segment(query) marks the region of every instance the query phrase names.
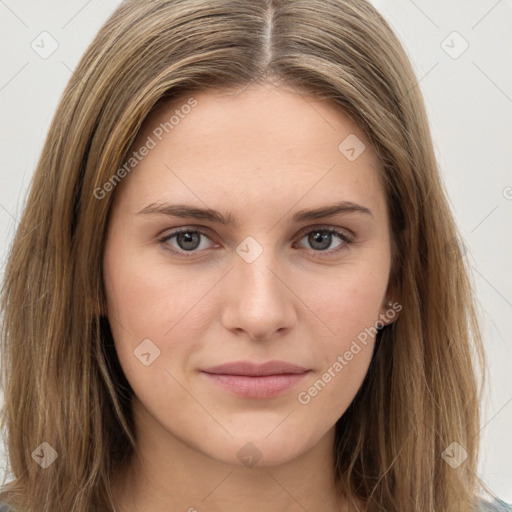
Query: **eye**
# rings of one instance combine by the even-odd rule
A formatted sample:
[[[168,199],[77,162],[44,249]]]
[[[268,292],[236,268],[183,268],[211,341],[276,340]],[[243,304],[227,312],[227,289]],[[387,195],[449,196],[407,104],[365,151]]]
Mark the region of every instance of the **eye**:
[[[204,232],[195,228],[181,228],[157,239],[163,245],[165,250],[182,257],[190,257],[199,252],[209,247],[201,246],[203,237],[211,241],[210,237]],[[319,227],[305,232],[298,240],[306,239],[314,253],[324,253],[328,255],[347,249],[349,245],[353,242],[352,236],[345,232],[334,228],[325,228]],[[327,250],[333,243],[334,237],[338,239],[338,245],[333,249]],[[169,242],[175,241],[175,245]],[[214,247],[220,247],[217,243]]]
[[[187,228],[180,228],[180,229],[164,236],[158,239],[159,242],[163,244],[165,249],[180,256],[189,257],[188,253],[193,252],[201,246],[201,237],[209,238],[207,234],[197,229]],[[167,243],[173,239],[175,239],[177,246],[173,246]]]
[[[307,243],[313,248],[314,252],[324,252],[328,254],[332,254],[347,249],[349,245],[354,241],[349,234],[337,229],[331,228],[315,228],[306,232],[300,239],[301,240],[306,239]],[[335,249],[327,250],[333,243],[333,237],[337,238],[339,242]]]

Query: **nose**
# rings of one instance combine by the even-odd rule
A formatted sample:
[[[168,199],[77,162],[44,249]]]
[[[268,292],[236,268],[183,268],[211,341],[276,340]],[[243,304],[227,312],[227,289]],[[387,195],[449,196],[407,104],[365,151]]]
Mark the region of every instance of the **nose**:
[[[222,319],[225,328],[238,334],[244,333],[253,340],[266,340],[275,337],[276,333],[282,334],[290,330],[297,320],[296,309],[297,300],[286,281],[288,273],[283,271],[283,267],[276,264],[276,258],[264,251],[255,261],[249,262],[235,254],[233,269],[229,272],[225,286],[228,299],[224,304]]]

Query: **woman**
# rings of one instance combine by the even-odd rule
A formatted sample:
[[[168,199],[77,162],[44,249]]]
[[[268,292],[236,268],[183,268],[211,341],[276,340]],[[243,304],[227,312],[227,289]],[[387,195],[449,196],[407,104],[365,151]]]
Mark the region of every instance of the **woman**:
[[[2,339],[5,435],[14,481],[4,486],[2,500],[15,510],[137,511],[186,510],[463,511],[487,510],[477,472],[479,433],[477,365],[483,368],[484,358],[467,271],[457,242],[458,234],[440,180],[423,103],[408,59],[388,25],[370,4],[362,1],[126,0],[104,25],[82,59],[64,93],[47,138],[8,263],[3,294],[4,330]],[[496,499],[490,510],[508,510]]]

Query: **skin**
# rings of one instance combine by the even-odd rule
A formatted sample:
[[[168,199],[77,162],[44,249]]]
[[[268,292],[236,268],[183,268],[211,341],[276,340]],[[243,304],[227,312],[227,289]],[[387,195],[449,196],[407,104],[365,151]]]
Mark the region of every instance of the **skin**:
[[[118,511],[259,511],[348,510],[346,499],[335,490],[332,452],[335,424],[349,406],[367,373],[375,341],[370,335],[365,346],[306,405],[298,401],[299,392],[307,391],[349,348],[359,334],[382,318],[395,298],[387,287],[391,265],[390,232],[385,193],[379,178],[377,157],[356,125],[331,104],[271,85],[248,87],[236,93],[203,92],[192,96],[199,102],[117,187],[109,221],[104,258],[104,275],[109,318],[120,363],[135,394],[133,405],[139,458],[113,480]],[[259,362],[278,359],[310,369],[303,382],[272,399],[244,399],[214,385],[200,371],[208,366],[243,360]],[[235,215],[238,225],[227,226],[209,221],[138,213],[149,204],[184,203]],[[293,213],[339,202],[349,201],[371,209],[371,215],[355,211],[293,224]],[[157,239],[180,227],[201,229],[207,234],[189,258],[171,254],[166,247],[188,254],[176,237],[163,243]],[[142,146],[155,128],[188,101],[188,96],[159,107],[144,123],[133,148]],[[306,235],[319,226],[352,233],[353,242],[348,245],[334,235],[325,251]],[[357,159],[351,162],[337,147],[349,134],[355,134],[367,147]],[[145,338],[159,348],[161,354],[147,367],[133,353]],[[235,249],[250,235],[264,251],[250,264]],[[249,452],[261,458],[250,468],[236,454],[250,442]]]

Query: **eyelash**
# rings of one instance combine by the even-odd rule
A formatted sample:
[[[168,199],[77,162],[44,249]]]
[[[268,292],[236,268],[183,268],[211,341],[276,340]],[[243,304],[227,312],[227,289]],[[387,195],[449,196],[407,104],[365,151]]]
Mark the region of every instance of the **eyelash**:
[[[324,228],[321,227],[317,228],[309,229],[309,231],[302,232],[298,239],[299,241],[306,236],[315,232],[321,232],[337,236],[343,243],[334,250],[324,250],[326,251],[312,250],[312,251],[321,255],[327,255],[327,257],[347,249],[354,241],[351,236],[350,236],[343,231],[333,228]],[[167,242],[181,233],[198,233],[210,239],[207,233],[197,228],[181,228],[177,230],[156,239],[164,246],[164,250],[168,251],[177,256],[186,258],[195,256],[196,250],[184,252],[169,248]]]

